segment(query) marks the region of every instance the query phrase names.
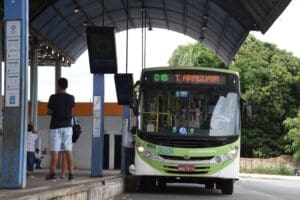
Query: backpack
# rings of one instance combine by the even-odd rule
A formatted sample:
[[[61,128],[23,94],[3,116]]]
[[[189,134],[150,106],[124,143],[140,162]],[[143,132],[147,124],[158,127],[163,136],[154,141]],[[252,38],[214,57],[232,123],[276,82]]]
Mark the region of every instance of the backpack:
[[[81,127],[76,118],[76,117],[73,116],[72,119],[72,126],[73,124],[72,129],[73,129],[72,142],[75,143],[76,143],[79,137],[82,132]]]

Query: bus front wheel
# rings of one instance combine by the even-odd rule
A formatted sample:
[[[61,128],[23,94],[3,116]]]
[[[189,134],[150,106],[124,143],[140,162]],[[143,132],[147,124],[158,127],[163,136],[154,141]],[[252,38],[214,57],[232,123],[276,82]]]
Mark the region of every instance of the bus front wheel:
[[[223,194],[227,194],[229,195],[233,194],[234,186],[234,181],[233,179],[230,179],[222,181],[221,190]]]
[[[139,191],[144,192],[150,192],[154,191],[154,190],[156,186],[156,179],[154,177],[142,176],[143,177],[139,177]]]
[[[205,184],[205,189],[214,189],[214,184],[215,186],[214,182],[208,182],[206,183]]]

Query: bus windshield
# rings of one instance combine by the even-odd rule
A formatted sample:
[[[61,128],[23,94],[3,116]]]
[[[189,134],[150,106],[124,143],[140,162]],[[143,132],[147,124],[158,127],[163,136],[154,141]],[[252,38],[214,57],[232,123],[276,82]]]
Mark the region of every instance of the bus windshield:
[[[166,135],[187,136],[231,136],[238,135],[240,127],[239,122],[240,115],[239,106],[239,98],[237,92],[227,91],[215,91],[211,88],[206,91],[194,90],[178,90],[169,88],[168,90],[153,89],[147,90],[142,93],[142,100],[140,116],[141,130],[146,133],[152,133]]]

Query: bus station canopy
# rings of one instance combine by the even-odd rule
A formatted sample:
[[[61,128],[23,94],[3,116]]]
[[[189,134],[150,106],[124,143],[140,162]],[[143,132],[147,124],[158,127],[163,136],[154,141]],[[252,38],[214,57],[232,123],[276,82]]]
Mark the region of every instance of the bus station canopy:
[[[114,0],[30,0],[30,23],[31,47],[38,46],[39,50],[39,65],[52,65],[59,56],[62,60],[62,64],[67,66],[74,62],[87,48],[85,30],[88,25],[102,26],[104,21],[104,26],[113,26],[117,32],[126,30],[127,18],[129,22],[129,29],[142,27],[142,18],[144,18],[145,25],[148,29],[155,28],[160,28],[172,30],[189,36],[204,43],[208,47],[213,50],[216,54],[225,64],[229,64],[237,52],[251,30],[261,31],[264,34],[288,5],[291,0],[127,0]]]

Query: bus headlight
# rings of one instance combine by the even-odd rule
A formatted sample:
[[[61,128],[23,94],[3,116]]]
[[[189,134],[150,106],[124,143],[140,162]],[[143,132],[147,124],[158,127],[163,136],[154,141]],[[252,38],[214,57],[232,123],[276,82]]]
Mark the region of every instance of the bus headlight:
[[[225,161],[230,160],[235,157],[237,156],[238,150],[234,149],[231,150],[223,155],[224,162]]]
[[[161,161],[162,160],[160,156],[156,155],[151,155],[151,157],[149,159],[156,161]]]
[[[223,156],[224,160],[226,161],[232,159],[232,155],[231,157],[230,153],[225,153]]]
[[[143,151],[145,152],[143,153],[146,158],[149,158],[151,155],[151,153],[147,151]]]
[[[222,157],[220,156],[216,156],[215,159],[216,162],[218,163],[222,162]]]
[[[139,153],[143,153],[145,151],[144,147],[140,146],[137,148],[137,150]]]
[[[153,154],[150,152],[146,150],[142,153],[141,153],[144,157],[150,160],[152,160],[158,162],[162,161],[163,159],[158,155]]]
[[[237,155],[238,151],[237,149],[234,149],[230,151],[231,156],[234,157]]]

